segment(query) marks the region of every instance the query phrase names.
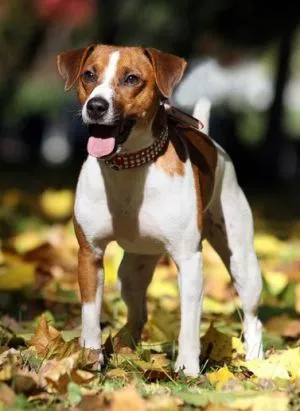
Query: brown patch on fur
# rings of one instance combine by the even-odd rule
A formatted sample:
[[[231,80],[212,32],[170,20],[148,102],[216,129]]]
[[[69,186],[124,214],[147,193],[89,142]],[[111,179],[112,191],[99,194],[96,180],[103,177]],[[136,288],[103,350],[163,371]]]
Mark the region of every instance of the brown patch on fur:
[[[198,214],[197,217],[197,221],[199,230],[203,229],[203,211],[211,199],[213,193],[215,178],[215,173],[217,162],[217,151],[211,139],[203,133],[192,128],[176,124],[177,129],[187,143],[188,150],[190,159],[192,163],[196,193]]]
[[[160,91],[163,96],[169,98],[171,95],[174,88],[180,81],[182,77],[185,70],[187,64],[185,60],[177,56],[167,53],[161,51],[153,48],[146,48],[144,51],[149,58],[152,64],[154,72],[157,85]]]
[[[164,154],[159,157],[156,162],[156,165],[160,168],[167,174],[170,176],[183,176],[185,173],[185,165],[186,157],[185,148],[183,144],[178,135],[173,134],[170,138],[167,148]]]
[[[94,302],[98,283],[98,277],[97,273],[99,268],[103,268],[103,259],[97,259],[95,255],[92,251],[88,243],[81,227],[77,222],[75,217],[73,217],[73,221],[75,232],[78,242],[79,246],[78,257],[78,280],[80,289],[81,297],[82,302]]]
[[[62,53],[57,56],[57,68],[59,73],[65,80],[65,91],[71,89],[74,84],[78,79],[85,61],[88,57],[93,51],[95,47],[94,45],[90,45],[89,47],[83,48],[68,51]]]

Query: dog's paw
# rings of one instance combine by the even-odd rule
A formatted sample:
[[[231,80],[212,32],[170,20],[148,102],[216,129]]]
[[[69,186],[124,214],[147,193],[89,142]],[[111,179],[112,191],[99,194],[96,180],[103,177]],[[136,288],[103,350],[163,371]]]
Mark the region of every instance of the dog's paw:
[[[81,336],[79,340],[80,346],[85,349],[89,350],[89,358],[90,360],[93,364],[92,369],[99,372],[104,364],[104,357],[101,344],[101,339],[98,334],[94,336],[90,335],[89,338],[85,338],[87,337],[82,335]]]
[[[91,354],[90,354],[94,362],[92,368],[92,370],[97,371],[101,371],[102,368],[104,364],[104,356],[101,348],[97,350],[91,350]]]
[[[246,350],[246,360],[263,359],[264,355],[263,351],[262,338],[262,330],[261,332],[262,327],[261,322],[257,319],[248,324],[244,334]]]
[[[246,355],[246,361],[254,360],[259,359],[263,359],[264,357],[264,355],[262,345],[262,341],[260,340],[255,343],[248,347],[247,346]]]
[[[128,347],[133,350],[135,350],[138,342],[140,339],[140,333],[135,330],[131,330],[126,324],[116,335],[113,339],[114,341],[115,348],[118,350],[123,347]]]
[[[200,372],[199,359],[197,358],[184,358],[178,357],[175,364],[175,371],[177,372],[182,371],[185,375],[186,376],[193,377],[197,377],[198,376]]]

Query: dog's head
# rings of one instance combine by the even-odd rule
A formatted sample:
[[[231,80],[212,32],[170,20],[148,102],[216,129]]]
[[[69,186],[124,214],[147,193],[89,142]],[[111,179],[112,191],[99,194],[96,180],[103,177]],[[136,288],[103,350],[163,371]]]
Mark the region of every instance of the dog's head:
[[[185,60],[176,56],[151,48],[131,47],[119,47],[100,45],[92,45],[88,47],[69,51],[59,54],[57,58],[58,71],[65,80],[65,90],[71,89],[74,84],[78,83],[77,90],[79,99],[82,105],[82,119],[87,124],[91,136],[88,143],[88,150],[91,155],[100,158],[106,158],[117,152],[129,137],[134,129],[142,129],[150,126],[156,114],[161,100],[170,97],[174,88],[182,77],[186,64]]]

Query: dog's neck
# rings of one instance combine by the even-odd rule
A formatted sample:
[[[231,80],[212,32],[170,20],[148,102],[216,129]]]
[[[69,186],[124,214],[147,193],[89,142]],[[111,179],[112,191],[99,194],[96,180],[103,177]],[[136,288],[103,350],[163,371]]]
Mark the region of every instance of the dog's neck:
[[[152,118],[142,126],[140,125],[135,126],[128,138],[121,148],[120,152],[105,161],[106,166],[115,170],[139,168],[142,166],[148,165],[154,162],[165,150],[168,143],[168,132],[167,117],[163,105],[160,105],[158,109]]]
[[[152,145],[154,141],[153,124],[152,120],[150,123],[142,127],[136,126],[133,128],[127,140],[123,145],[121,150],[119,154],[121,155],[126,154],[133,153],[146,148]]]
[[[136,152],[144,149],[152,145],[156,139],[160,137],[167,124],[167,118],[165,110],[163,105],[160,105],[158,109],[152,118],[146,123],[141,126],[135,126],[131,132],[128,138],[124,144],[120,152],[121,155],[124,154]]]

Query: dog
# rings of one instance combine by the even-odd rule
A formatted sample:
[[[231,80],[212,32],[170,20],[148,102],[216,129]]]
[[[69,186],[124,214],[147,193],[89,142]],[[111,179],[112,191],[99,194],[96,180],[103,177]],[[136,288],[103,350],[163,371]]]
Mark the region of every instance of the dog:
[[[82,328],[80,342],[83,347],[98,350],[100,367],[103,361],[100,321],[101,304],[104,282],[103,257],[107,244],[114,240],[125,250],[118,274],[121,286],[121,294],[128,308],[127,324],[117,333],[122,344],[133,347],[140,341],[143,328],[147,320],[146,293],[156,265],[162,255],[169,254],[178,268],[181,320],[175,371],[183,370],[187,376],[199,375],[200,339],[199,333],[203,290],[202,261],[202,240],[207,239],[220,256],[229,271],[240,297],[244,314],[243,325],[247,359],[263,358],[261,331],[262,326],[257,316],[257,311],[262,285],[261,273],[253,245],[253,222],[250,208],[243,192],[238,183],[232,161],[221,147],[186,119],[184,114],[166,104],[174,88],[180,81],[186,67],[185,59],[152,48],[91,45],[85,48],[63,52],[57,56],[58,71],[65,81],[65,91],[77,84],[77,94],[82,107],[82,118],[89,131],[87,146],[88,156],[82,167],[77,185],[74,208],[74,226],[79,245],[78,264],[78,277],[82,303]]]

